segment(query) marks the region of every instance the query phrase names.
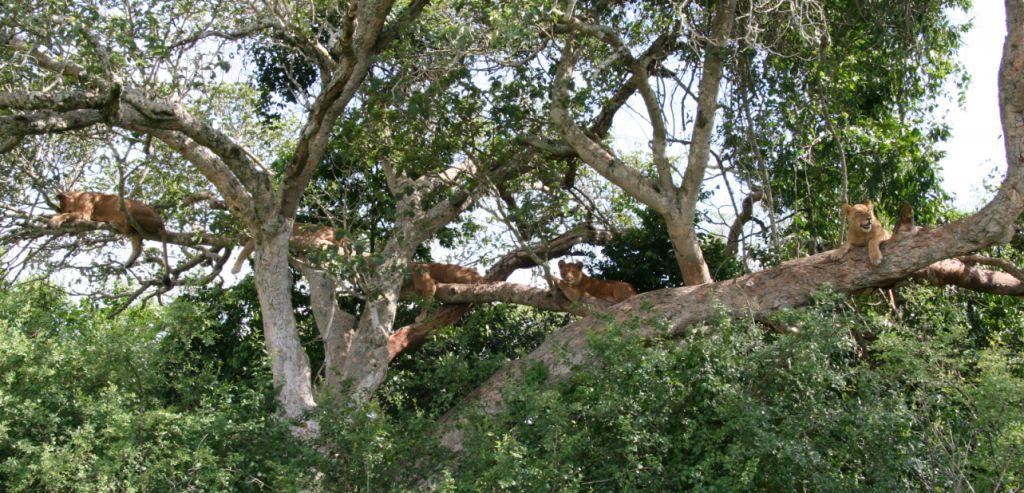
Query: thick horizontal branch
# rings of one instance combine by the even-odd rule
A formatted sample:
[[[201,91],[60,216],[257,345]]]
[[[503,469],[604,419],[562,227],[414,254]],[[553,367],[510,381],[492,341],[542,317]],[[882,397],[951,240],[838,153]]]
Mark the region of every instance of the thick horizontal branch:
[[[484,284],[437,284],[437,291],[434,297],[442,302],[467,304],[472,303],[503,302],[531,306],[542,310],[563,312],[584,316],[589,315],[607,308],[610,304],[597,300],[590,299],[587,305],[572,302],[568,300],[558,292],[515,283],[503,282],[493,282]]]
[[[7,136],[19,136],[61,133],[85,128],[105,122],[106,117],[103,111],[94,109],[77,109],[79,110],[60,111],[42,110],[7,116],[0,116],[0,134]]]
[[[45,223],[38,225],[27,225],[5,237],[10,241],[23,241],[50,236],[77,235],[99,231],[105,231],[119,235],[123,235],[108,224],[90,221],[69,220],[54,228]],[[168,243],[181,246],[192,247],[209,246],[218,248],[231,247],[239,243],[232,238],[201,232],[174,232],[168,231],[166,238]],[[160,242],[161,238],[156,234],[141,234],[144,239]]]
[[[72,91],[59,93],[35,91],[23,91],[17,92],[5,91],[0,93],[0,108],[25,111],[32,110],[42,110],[63,111],[77,109],[97,109],[106,105],[110,99],[109,94],[100,93],[95,91]]]
[[[584,227],[571,230],[546,243],[508,253],[492,266],[485,275],[485,279],[490,282],[504,281],[514,272],[519,269],[536,267],[535,258],[550,259],[566,255],[577,245],[586,243],[596,245],[606,243],[611,237],[611,233],[596,230],[590,227]],[[474,304],[449,304],[433,312],[427,320],[402,327],[394,332],[389,338],[388,343],[389,358],[392,359],[403,352],[414,349],[423,344],[429,334],[438,328],[453,324],[472,309]]]

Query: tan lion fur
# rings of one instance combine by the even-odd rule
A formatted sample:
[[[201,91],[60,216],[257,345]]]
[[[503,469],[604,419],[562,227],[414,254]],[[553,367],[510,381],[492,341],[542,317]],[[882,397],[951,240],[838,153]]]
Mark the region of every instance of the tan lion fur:
[[[562,279],[557,285],[570,301],[578,301],[584,293],[599,299],[616,302],[620,302],[638,294],[632,285],[623,281],[601,280],[592,278],[584,274],[582,270],[582,264],[578,263],[559,261],[559,268]]]
[[[835,260],[845,256],[852,246],[867,246],[869,258],[872,265],[880,265],[882,257],[879,245],[890,238],[892,234],[883,227],[874,214],[872,201],[868,200],[862,204],[851,205],[847,203],[842,205],[842,212],[850,222],[846,242],[838,249],[829,256]]]
[[[335,230],[331,227],[305,223],[294,223],[290,241],[292,245],[305,249],[324,248],[337,245],[339,255],[349,255],[349,241],[345,238],[335,239]],[[240,271],[243,264],[255,249],[255,240],[251,238],[245,244],[232,268],[231,272],[236,274]]]
[[[125,208],[141,231],[137,231],[133,224],[121,209],[121,198],[115,195],[90,192],[69,191],[57,195],[60,209],[58,214],[49,220],[53,226],[58,226],[69,220],[80,220],[106,223],[114,227],[117,231],[130,237],[132,244],[132,254],[125,264],[125,268],[130,268],[135,262],[142,252],[142,234],[159,236],[163,244],[164,284],[169,286],[170,282],[165,223],[158,213],[149,206],[141,202],[129,199],[124,199]]]
[[[436,283],[481,284],[486,282],[484,278],[473,269],[454,264],[410,262],[409,267],[411,274],[408,280],[403,284],[403,289],[407,289],[411,286],[418,293],[425,298],[432,298],[436,292]]]

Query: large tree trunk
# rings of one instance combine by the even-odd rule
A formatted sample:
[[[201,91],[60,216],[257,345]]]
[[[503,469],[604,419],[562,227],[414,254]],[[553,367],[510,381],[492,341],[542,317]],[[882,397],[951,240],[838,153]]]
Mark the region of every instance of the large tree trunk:
[[[311,306],[324,346],[324,381],[321,389],[337,399],[342,397],[343,383],[341,368],[348,355],[355,333],[355,317],[338,306],[335,290],[335,282],[332,275],[302,262],[295,262],[309,284]]]
[[[698,86],[697,108],[683,181],[669,213],[665,215],[677,260],[683,275],[684,284],[690,286],[713,282],[711,277],[694,230],[696,206],[710,156],[711,139],[714,130],[717,110],[717,100],[727,54],[727,43],[731,36],[735,16],[736,0],[722,0],[717,3],[714,18],[714,26],[712,35],[706,44],[701,76]]]
[[[371,280],[373,286],[368,286],[367,298],[347,356],[340,369],[340,379],[350,384],[348,395],[353,402],[366,402],[384,380],[390,359],[388,348],[388,341],[395,318],[403,278],[402,269],[397,262],[388,261],[380,269],[376,279]]]
[[[692,218],[688,223],[677,215],[665,215],[666,224],[676,260],[682,274],[684,285],[698,285],[713,282],[709,269],[704,259],[701,247],[693,227]]]
[[[308,356],[301,345],[293,312],[292,295],[292,278],[288,263],[288,245],[291,227],[290,222],[276,234],[258,234],[255,255],[255,282],[260,303],[266,345],[271,364],[273,383],[279,390],[278,399],[285,415],[290,418],[298,418],[306,411],[315,407]]]

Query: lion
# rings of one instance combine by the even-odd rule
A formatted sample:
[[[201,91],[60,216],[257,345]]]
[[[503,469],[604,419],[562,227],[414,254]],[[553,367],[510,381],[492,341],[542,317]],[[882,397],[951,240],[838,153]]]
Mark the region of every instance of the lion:
[[[486,283],[485,279],[473,269],[453,264],[409,262],[409,268],[412,275],[403,283],[402,290],[412,287],[421,296],[428,299],[432,298],[436,292],[437,283],[480,284]]]
[[[349,255],[350,241],[346,238],[335,239],[335,228],[320,225],[304,223],[294,223],[290,242],[300,248],[308,249],[323,248],[337,246],[339,255]],[[250,238],[244,246],[231,270],[232,274],[237,274],[241,269],[242,265],[255,249],[255,240]]]
[[[892,234],[883,227],[874,214],[872,200],[868,200],[861,204],[851,205],[847,203],[842,204],[842,212],[850,222],[845,243],[831,254],[829,258],[836,259],[844,257],[852,246],[867,246],[870,263],[876,266],[881,263],[882,256],[879,245],[890,238]]]
[[[171,286],[167,247],[167,233],[163,219],[153,208],[141,202],[124,198],[124,207],[130,215],[130,219],[122,211],[120,197],[116,195],[88,192],[69,191],[57,194],[59,205],[59,213],[50,219],[50,224],[56,227],[69,220],[92,221],[106,223],[114,227],[118,232],[130,236],[132,244],[132,254],[124,265],[125,269],[132,267],[142,251],[143,235],[158,235],[162,243],[164,271],[163,282],[166,287]]]
[[[584,274],[580,263],[560,261],[558,265],[563,280],[557,283],[558,287],[569,300],[578,301],[584,293],[596,298],[618,303],[634,296],[638,293],[631,284],[623,281],[601,280],[592,278]]]

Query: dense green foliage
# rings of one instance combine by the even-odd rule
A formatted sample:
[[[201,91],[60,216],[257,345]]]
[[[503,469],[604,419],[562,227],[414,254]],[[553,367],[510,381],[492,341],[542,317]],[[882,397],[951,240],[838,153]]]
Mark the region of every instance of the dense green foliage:
[[[201,306],[178,302],[163,310],[137,310],[111,321],[103,312],[72,301],[43,284],[28,284],[0,292],[0,491],[286,491],[307,473],[304,467],[309,450],[293,439],[286,425],[273,417],[275,403],[262,351],[232,355],[214,349],[225,337],[221,321]],[[225,372],[231,366],[238,372]]]
[[[292,437],[286,425],[276,419],[258,332],[249,332],[247,322],[229,315],[235,306],[176,302],[161,310],[139,310],[110,321],[103,311],[72,301],[42,284],[26,284],[0,293],[0,482],[10,491],[284,491],[309,487],[313,470],[331,491],[415,490],[422,475],[432,475],[444,491],[615,491],[619,490],[816,491],[1010,490],[1024,485],[1024,364],[1020,310],[973,294],[949,298],[931,289],[902,289],[898,314],[875,306],[870,296],[851,304],[843,297],[824,294],[812,309],[776,313],[772,325],[798,329],[798,334],[778,335],[749,320],[719,318],[681,340],[645,343],[631,336],[631,327],[616,327],[589,342],[597,362],[552,388],[541,371],[529,371],[506,392],[508,411],[494,418],[472,417],[459,467],[438,472],[435,461],[445,459],[435,439],[436,418],[509,358],[526,351],[562,321],[524,309],[486,308],[396,363],[378,402],[358,411],[327,403],[320,408],[321,454]],[[854,333],[875,337],[862,359]]]
[[[971,485],[978,491],[1021,487],[1024,445],[1024,382],[1020,358],[1000,348],[978,349],[968,340],[969,324],[955,309],[936,312],[931,300],[911,300],[904,309],[909,322],[901,323],[892,316],[867,314],[848,308],[842,299],[826,297],[813,309],[778,314],[778,321],[799,330],[799,335],[768,335],[752,321],[721,319],[698,331],[682,344],[668,341],[650,346],[632,338],[627,327],[591,342],[599,362],[553,390],[529,378],[507,397],[512,407],[497,426],[491,423],[476,430],[470,454],[475,460],[452,482],[460,489],[522,491],[640,490],[649,491],[861,491],[956,490]],[[866,361],[859,360],[851,330],[874,332],[878,336]]]

